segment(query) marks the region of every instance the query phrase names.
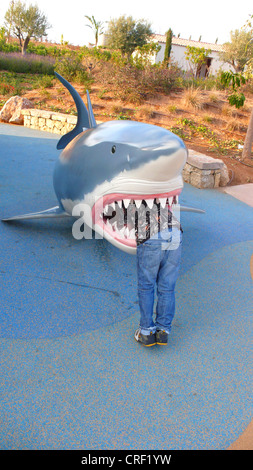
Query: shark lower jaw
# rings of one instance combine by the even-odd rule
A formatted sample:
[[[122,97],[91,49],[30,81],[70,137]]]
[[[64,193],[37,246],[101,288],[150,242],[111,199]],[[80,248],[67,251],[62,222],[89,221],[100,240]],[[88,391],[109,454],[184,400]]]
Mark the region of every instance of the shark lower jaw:
[[[178,197],[182,189],[177,189],[167,193],[153,194],[140,195],[113,193],[102,197],[95,203],[92,209],[92,219],[94,228],[105,238],[116,246],[124,248],[135,249],[136,247],[135,229],[131,221],[127,216],[127,210],[131,204],[135,205],[136,211],[144,202],[151,209],[155,203],[160,203],[163,208],[168,204],[169,209],[173,210],[173,205],[178,204]]]

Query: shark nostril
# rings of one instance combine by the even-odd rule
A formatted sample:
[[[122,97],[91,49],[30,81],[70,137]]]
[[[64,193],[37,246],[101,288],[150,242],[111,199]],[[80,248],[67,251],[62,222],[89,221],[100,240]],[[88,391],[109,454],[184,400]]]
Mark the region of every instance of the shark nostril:
[[[113,155],[116,151],[116,147],[117,146],[113,145],[111,151],[111,152]]]

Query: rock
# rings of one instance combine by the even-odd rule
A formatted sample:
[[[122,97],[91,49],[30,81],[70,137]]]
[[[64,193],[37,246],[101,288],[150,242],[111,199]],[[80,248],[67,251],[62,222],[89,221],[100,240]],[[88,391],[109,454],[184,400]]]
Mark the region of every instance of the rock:
[[[192,170],[192,166],[190,165],[186,162],[185,166],[184,166],[182,174],[183,178],[186,183],[190,183],[191,172]]]
[[[0,121],[12,123],[17,124],[23,124],[24,120],[24,116],[22,115],[21,110],[24,109],[32,108],[33,105],[32,102],[25,98],[20,97],[18,96],[14,96],[9,99],[5,104],[0,113]]]
[[[202,170],[213,170],[220,169],[223,165],[223,161],[219,159],[216,159],[200,153],[189,150],[189,153],[187,161],[192,166]]]
[[[214,175],[210,172],[212,171],[205,171],[205,172],[198,169],[194,169],[191,173],[190,184],[200,189],[210,189],[214,187]]]
[[[222,168],[221,168],[220,185],[222,187],[226,187],[230,180],[228,169],[226,165],[224,164]]]
[[[224,162],[220,159],[210,157],[192,150],[189,151],[188,159],[183,171],[183,175],[184,181],[193,185],[199,188],[216,188],[220,186],[226,186],[229,182],[229,175],[227,167]]]

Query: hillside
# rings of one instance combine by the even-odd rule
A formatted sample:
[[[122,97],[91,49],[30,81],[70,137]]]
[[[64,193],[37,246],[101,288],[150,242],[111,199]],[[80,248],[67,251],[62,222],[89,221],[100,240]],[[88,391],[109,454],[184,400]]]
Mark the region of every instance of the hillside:
[[[245,90],[246,100],[244,107],[238,110],[228,105],[226,92],[218,90],[209,90],[176,88],[168,96],[161,93],[155,93],[150,97],[146,97],[142,103],[137,105],[127,101],[122,102],[115,94],[113,90],[106,87],[100,74],[89,87],[91,99],[97,121],[102,121],[120,119],[129,119],[141,121],[166,127],[182,137],[188,148],[224,160],[230,171],[231,184],[237,184],[253,182],[253,158],[249,159],[243,163],[240,160],[243,145],[249,120],[250,112],[253,102],[253,95],[250,90]],[[64,113],[74,114],[76,111],[74,103],[67,90],[55,79],[46,80],[31,84],[34,77],[27,74],[17,74],[20,81],[18,93],[32,101],[35,108],[55,110]],[[85,89],[83,85],[72,83],[84,100],[86,103]],[[0,93],[0,109],[9,97]],[[6,73],[0,71],[0,84],[6,81]]]

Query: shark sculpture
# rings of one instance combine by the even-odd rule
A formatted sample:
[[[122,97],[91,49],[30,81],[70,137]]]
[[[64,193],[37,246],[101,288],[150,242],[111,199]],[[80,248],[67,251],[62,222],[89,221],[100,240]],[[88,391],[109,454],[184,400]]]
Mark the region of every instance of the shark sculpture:
[[[61,137],[57,145],[57,149],[63,149],[55,166],[53,178],[54,189],[58,200],[58,205],[50,209],[35,213],[20,215],[3,220],[7,221],[56,217],[80,217],[80,206],[82,210],[82,217],[85,224],[118,248],[132,254],[136,253],[136,242],[132,228],[128,227],[125,215],[129,204],[135,204],[137,209],[144,200],[150,209],[156,200],[164,207],[167,203],[172,211],[175,206],[183,210],[197,212],[205,212],[199,209],[178,206],[178,197],[183,187],[182,171],[187,159],[187,148],[181,139],[166,129],[153,125],[132,121],[119,120],[97,124],[93,112],[88,91],[87,96],[88,110],[75,89],[59,73],[54,74],[70,92],[75,102],[78,113],[76,128]],[[125,222],[120,224],[122,217]],[[113,213],[115,217],[108,217]]]

